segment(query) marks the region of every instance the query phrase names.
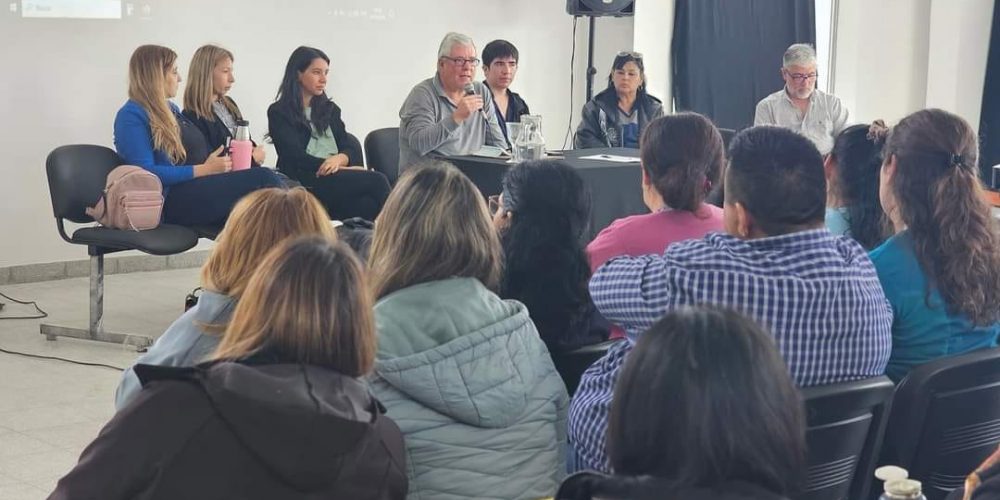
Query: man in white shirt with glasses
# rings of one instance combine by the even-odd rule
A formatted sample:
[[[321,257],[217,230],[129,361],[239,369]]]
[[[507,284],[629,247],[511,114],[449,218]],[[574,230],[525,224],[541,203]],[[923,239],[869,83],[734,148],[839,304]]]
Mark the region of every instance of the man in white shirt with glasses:
[[[754,125],[771,125],[787,128],[796,131],[810,139],[824,156],[832,150],[836,136],[847,127],[849,114],[847,109],[836,96],[821,91],[816,88],[818,74],[815,49],[807,44],[793,44],[784,53],[781,73],[786,85],[783,89],[764,98],[756,106]]]

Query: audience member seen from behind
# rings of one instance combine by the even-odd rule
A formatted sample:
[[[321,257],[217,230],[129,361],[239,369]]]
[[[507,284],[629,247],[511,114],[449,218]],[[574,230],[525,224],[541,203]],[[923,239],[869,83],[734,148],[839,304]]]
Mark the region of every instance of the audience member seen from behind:
[[[325,53],[316,48],[300,46],[290,55],[275,102],[267,109],[269,134],[279,156],[276,166],[279,170],[308,188],[320,201],[333,219],[341,220],[356,217],[374,220],[384,203],[390,189],[388,181],[382,173],[365,170],[360,143],[347,132],[340,109],[325,93],[330,60]]]
[[[399,112],[400,121],[399,134],[400,159],[399,168],[402,172],[428,158],[432,153],[440,155],[466,155],[476,153],[486,145],[506,149],[507,143],[493,103],[492,95],[482,83],[473,81],[479,61],[473,40],[465,35],[453,32],[447,34],[440,44],[437,60],[437,72],[434,76],[419,83],[410,91]]]
[[[250,277],[271,250],[286,239],[302,236],[315,235],[337,239],[327,214],[313,196],[301,188],[287,190],[272,188],[253,192],[238,203],[201,271],[202,291],[198,303],[175,321],[147,352],[136,360],[136,364],[178,367],[193,366],[205,360],[215,349],[238,301],[245,291]],[[141,383],[132,366],[124,372],[116,394],[115,407],[121,410],[140,393]]]
[[[686,305],[709,304],[731,307],[757,321],[773,335],[794,382],[803,387],[882,376],[890,353],[892,314],[874,268],[864,249],[856,241],[831,234],[824,226],[826,187],[822,158],[809,139],[783,128],[755,127],[736,135],[730,149],[730,164],[726,172],[724,217],[727,234],[713,233],[704,238],[672,244],[663,254],[613,259],[597,270],[590,282],[591,295],[601,315],[624,328],[630,341],[619,343],[584,373],[570,409],[570,438],[578,457],[577,467],[607,470],[604,436],[612,392],[621,365],[637,337],[665,313]]]
[[[660,100],[648,94],[646,90],[643,58],[641,54],[634,52],[621,52],[614,59],[607,89],[594,96],[583,108],[581,121],[576,132],[574,141],[576,149],[618,147],[639,148],[639,139],[646,127],[651,121],[664,115],[664,111]]]
[[[519,53],[516,47],[506,40],[493,40],[485,46],[482,53],[483,63],[484,83],[489,87],[494,106],[494,111],[508,145],[512,145],[516,138],[509,136],[506,123],[518,123],[522,115],[530,114],[528,106],[520,96],[509,89],[518,70],[519,58]]]
[[[269,170],[253,169],[231,172],[232,161],[224,154],[222,145],[211,152],[201,131],[187,119],[170,99],[176,96],[181,79],[176,63],[178,55],[169,48],[153,45],[143,45],[134,50],[129,63],[129,99],[117,113],[114,122],[114,140],[117,151],[126,164],[139,166],[158,176],[164,188],[163,222],[180,225],[222,227],[236,201],[248,193],[261,188],[281,186],[280,180]]]
[[[615,390],[608,431],[609,456],[614,476],[583,472],[566,480],[556,499],[685,500],[782,500],[794,494],[805,474],[805,422],[800,396],[770,335],[753,321],[737,313],[716,307],[693,307],[671,311],[643,334],[626,362]]]
[[[886,143],[880,179],[881,203],[897,234],[870,253],[893,312],[892,351],[887,374],[898,382],[915,366],[940,358],[996,345],[1000,327],[1000,236],[978,176],[978,145],[976,133],[962,118],[939,109],[929,109],[910,114],[892,129]]]
[[[833,147],[835,138],[846,128],[849,118],[848,110],[836,96],[824,92],[816,88],[818,79],[816,52],[811,45],[798,43],[790,46],[783,55],[781,73],[785,83],[784,88],[762,99],[755,108],[754,125],[768,125],[784,127],[800,133],[813,141],[822,154],[828,154]]]
[[[706,196],[719,181],[725,156],[723,141],[717,128],[704,116],[693,113],[679,113],[654,119],[643,133],[640,148],[642,167],[642,190],[644,202],[652,213],[627,217],[617,220],[601,231],[587,247],[591,269],[595,270],[613,257],[627,255],[633,256],[662,253],[671,243],[694,238],[701,238],[710,232],[723,230],[723,209],[705,203]]]
[[[451,164],[436,162],[413,168],[400,178],[376,224],[369,262],[379,343],[375,372],[370,381],[374,393],[406,435],[410,498],[474,498],[535,499],[553,495],[565,470],[566,389],[523,303],[502,299],[494,293],[501,279],[502,257],[499,239],[491,223],[484,200],[472,182]]]
[[[131,404],[115,415],[83,453],[77,466],[59,482],[51,498],[131,499],[136,497],[202,499],[229,498],[254,499],[310,499],[314,498],[403,499],[407,491],[406,458],[402,434],[369,391],[363,379],[374,365],[376,342],[370,301],[361,264],[347,246],[322,237],[308,237],[284,242],[268,255],[250,279],[211,363],[192,368],[169,368],[140,365],[135,369],[146,388]]]
[[[244,119],[240,110],[233,99],[227,95],[235,81],[233,67],[234,57],[230,51],[214,45],[205,45],[196,50],[190,63],[187,82],[184,92],[184,116],[194,124],[204,135],[209,149],[216,149],[235,137],[237,122]],[[263,164],[266,154],[264,147],[255,143],[252,153],[252,166],[259,166]]]
[[[573,168],[560,161],[541,160],[521,163],[510,168],[503,179],[503,193],[495,199],[496,207],[492,207],[494,224],[500,232],[504,258],[504,270],[500,291],[501,297],[517,300],[524,304],[550,352],[560,352],[607,340],[609,325],[597,314],[589,295],[588,284],[590,273],[582,241],[590,220],[590,196],[582,180]]]
[[[850,236],[860,243],[864,248],[870,250],[878,246],[889,236],[891,229],[879,200],[879,174],[882,162],[882,150],[888,130],[880,119],[869,125],[856,125],[849,127],[839,134],[830,153],[824,163],[828,185],[827,207],[825,218],[827,227],[832,233]]]

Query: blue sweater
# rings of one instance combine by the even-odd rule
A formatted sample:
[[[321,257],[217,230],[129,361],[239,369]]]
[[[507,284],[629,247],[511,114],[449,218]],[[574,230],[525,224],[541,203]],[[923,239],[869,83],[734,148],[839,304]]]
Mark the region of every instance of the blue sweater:
[[[169,186],[193,179],[194,175],[194,165],[184,165],[178,166],[173,164],[166,152],[154,149],[149,117],[145,109],[136,102],[129,100],[117,112],[114,122],[114,141],[117,152],[127,164],[139,166],[157,175],[164,187],[164,193],[168,190]],[[176,114],[181,114],[178,108],[173,102],[168,102],[172,111]]]
[[[932,288],[928,307],[925,293],[928,281],[915,255],[912,240],[906,231],[894,236],[875,249],[870,254],[886,296],[893,310],[892,339],[892,350],[887,369],[888,376],[898,383],[913,367],[939,358],[963,353],[983,348],[996,346],[1000,325],[975,326],[965,316],[949,314],[939,291]]]

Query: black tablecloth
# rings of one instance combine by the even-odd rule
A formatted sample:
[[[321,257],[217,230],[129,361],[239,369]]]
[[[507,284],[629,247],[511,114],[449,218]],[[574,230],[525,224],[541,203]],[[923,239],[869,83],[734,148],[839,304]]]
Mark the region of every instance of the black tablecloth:
[[[591,194],[591,219],[587,236],[589,240],[616,219],[630,215],[647,213],[648,209],[643,203],[641,191],[641,168],[639,163],[621,163],[597,160],[584,160],[580,157],[604,154],[622,156],[639,157],[638,149],[618,148],[598,148],[566,151],[564,161],[577,170]],[[485,196],[499,194],[502,190],[502,177],[511,164],[503,159],[487,158],[471,156],[454,156],[441,158],[454,164],[471,179]]]

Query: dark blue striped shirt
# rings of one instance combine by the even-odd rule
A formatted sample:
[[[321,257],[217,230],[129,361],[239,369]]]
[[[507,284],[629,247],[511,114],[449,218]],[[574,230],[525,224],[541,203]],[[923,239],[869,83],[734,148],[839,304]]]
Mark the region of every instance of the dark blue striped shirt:
[[[711,234],[702,239],[672,244],[663,254],[615,259],[600,267],[590,281],[591,296],[600,312],[610,321],[624,327],[629,340],[618,344],[585,372],[570,408],[570,438],[577,454],[577,467],[609,471],[605,449],[605,433],[614,384],[626,356],[639,335],[670,310],[687,305],[710,304],[728,306],[758,321],[772,333],[794,381],[802,387],[875,377],[884,374],[891,348],[892,313],[874,268],[864,249],[852,239],[833,235],[825,228],[745,241],[725,234]]]

